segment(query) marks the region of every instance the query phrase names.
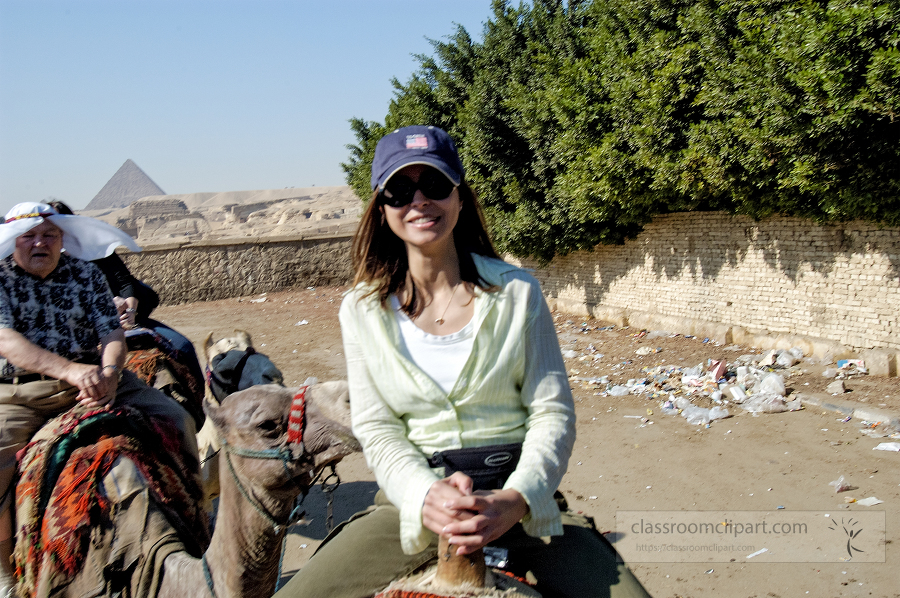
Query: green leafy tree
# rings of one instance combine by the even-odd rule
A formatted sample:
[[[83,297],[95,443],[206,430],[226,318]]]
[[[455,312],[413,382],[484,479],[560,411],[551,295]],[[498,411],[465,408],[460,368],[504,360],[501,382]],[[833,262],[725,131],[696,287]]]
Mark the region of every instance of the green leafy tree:
[[[484,27],[482,40],[475,43],[461,26],[444,41],[432,41],[435,56],[419,56],[420,67],[405,84],[394,79],[395,93],[383,125],[351,120],[358,141],[345,168],[347,179],[361,197],[368,197],[368,170],[375,142],[385,131],[409,124],[435,124],[449,131],[458,142],[469,180],[480,194],[499,249],[544,260],[601,243],[616,243],[636,234],[654,215],[683,210],[724,210],[759,218],[774,214],[796,215],[827,222],[857,218],[890,224],[900,224],[900,7],[896,0],[830,1],[798,0],[539,0],[514,6],[503,0],[493,0],[493,16]]]

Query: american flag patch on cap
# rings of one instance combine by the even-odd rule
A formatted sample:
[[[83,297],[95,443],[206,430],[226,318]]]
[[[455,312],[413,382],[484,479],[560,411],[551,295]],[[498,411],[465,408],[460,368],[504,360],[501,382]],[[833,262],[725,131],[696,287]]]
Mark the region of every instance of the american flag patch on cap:
[[[414,135],[408,135],[406,138],[406,149],[428,149],[428,141],[426,136],[422,134],[416,134]]]

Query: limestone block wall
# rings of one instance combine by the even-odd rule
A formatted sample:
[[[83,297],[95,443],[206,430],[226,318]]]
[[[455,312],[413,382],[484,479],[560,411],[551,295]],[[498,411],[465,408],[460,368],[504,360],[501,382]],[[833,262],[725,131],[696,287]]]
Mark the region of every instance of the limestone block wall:
[[[807,354],[841,356],[847,352],[866,353],[881,373],[896,373],[900,348],[900,228],[883,228],[859,222],[823,227],[799,218],[772,218],[759,222],[718,212],[672,214],[655,218],[638,237],[619,246],[599,246],[594,250],[557,258],[545,268],[527,261],[521,264],[534,270],[550,303],[560,310],[648,329],[661,329],[765,348],[801,346]],[[122,254],[134,274],[156,288],[165,304],[251,295],[295,287],[349,284],[353,274],[349,254],[352,232],[335,227],[312,236],[267,237],[152,246],[137,254]]]
[[[298,287],[347,284],[352,278],[350,251],[351,235],[345,234],[242,239],[146,246],[140,254],[123,253],[122,256],[132,273],[158,291],[162,304],[176,304],[243,296]]]
[[[556,259],[547,267],[534,269],[547,295],[561,309],[645,327],[657,326],[677,332],[694,331],[721,341],[766,345],[758,336],[783,337],[786,345],[806,342],[807,352],[836,353],[842,347],[858,351],[877,348],[896,354],[900,348],[900,228],[881,228],[860,221],[825,227],[799,218],[773,218],[758,222],[746,217],[709,212],[672,214],[655,218],[638,237],[620,246],[599,246],[592,252],[580,252]]]

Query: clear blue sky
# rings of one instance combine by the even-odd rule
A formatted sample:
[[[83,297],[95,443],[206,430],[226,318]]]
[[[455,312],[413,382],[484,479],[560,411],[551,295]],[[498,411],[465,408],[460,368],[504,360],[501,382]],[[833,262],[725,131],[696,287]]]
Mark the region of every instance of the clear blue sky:
[[[490,0],[294,0],[0,0],[0,217],[15,203],[56,197],[79,209],[90,201],[127,158],[131,159],[167,193],[180,193],[345,185],[339,164],[349,157],[345,145],[354,141],[347,122],[352,117],[383,121],[392,95],[391,77],[405,81],[417,66],[411,54],[432,52],[426,38],[441,39],[452,33],[457,22],[480,41],[483,25],[491,16]]]

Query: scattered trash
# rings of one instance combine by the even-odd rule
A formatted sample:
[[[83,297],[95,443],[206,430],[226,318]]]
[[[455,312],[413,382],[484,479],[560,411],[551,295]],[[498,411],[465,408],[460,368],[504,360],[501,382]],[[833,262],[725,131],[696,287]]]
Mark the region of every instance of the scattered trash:
[[[828,483],[835,487],[835,493],[838,493],[849,490],[852,488],[845,480],[842,474],[838,479]]]
[[[724,377],[727,368],[727,364],[725,360],[713,360],[707,370],[713,380],[718,380]]]
[[[738,386],[734,386],[729,389],[729,391],[732,395],[732,398],[735,403],[740,403],[744,401],[747,397],[746,393],[743,389]]]
[[[860,424],[860,433],[873,438],[900,438],[900,431],[893,422],[876,422],[862,421]]]
[[[648,346],[644,346],[636,350],[634,354],[641,356],[645,356],[654,353],[661,351],[658,349],[654,349]]]
[[[783,377],[779,374],[771,373],[763,378],[759,385],[759,391],[766,393],[773,393],[783,397],[786,393],[786,389]]]
[[[848,496],[844,498],[844,503],[849,504],[851,504],[856,502],[858,501],[854,498],[850,496]]]
[[[573,350],[566,350],[562,352],[562,354],[565,359],[572,359],[577,358],[580,354],[577,352]]]
[[[267,297],[261,297],[256,299],[252,299],[248,302],[253,303],[261,303],[267,301]]]
[[[710,569],[706,571],[705,570],[705,574],[710,574],[714,572],[714,569]]]
[[[900,452],[900,442],[883,442],[872,449],[874,450],[889,451]]]
[[[828,378],[833,378],[837,376],[838,374],[838,370],[834,368],[828,368],[823,371],[822,376]]]
[[[775,363],[781,367],[787,369],[799,362],[799,359],[793,355],[790,351],[783,351],[778,354]]]
[[[873,496],[862,500],[858,500],[856,504],[864,506],[874,506],[882,503],[885,501],[880,500]]]
[[[845,359],[843,360],[838,360],[837,365],[838,369],[850,369],[854,368],[857,370],[865,370],[865,365],[864,360],[858,359]]]
[[[798,410],[802,408],[802,403],[800,399],[788,402],[780,395],[770,392],[765,392],[753,395],[740,404],[741,408],[751,413],[778,413]]]
[[[751,554],[746,557],[748,559],[753,558],[764,553],[768,551],[768,549],[767,548],[763,548]]]
[[[728,418],[730,415],[727,409],[722,407],[716,406],[710,409],[709,417],[711,421]]]
[[[309,323],[307,320],[303,319],[295,324],[295,326],[299,326],[306,325]]]
[[[710,423],[710,410],[701,407],[691,406],[686,409],[682,412],[682,416],[686,419],[688,424],[695,425],[704,425]]]

